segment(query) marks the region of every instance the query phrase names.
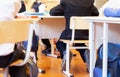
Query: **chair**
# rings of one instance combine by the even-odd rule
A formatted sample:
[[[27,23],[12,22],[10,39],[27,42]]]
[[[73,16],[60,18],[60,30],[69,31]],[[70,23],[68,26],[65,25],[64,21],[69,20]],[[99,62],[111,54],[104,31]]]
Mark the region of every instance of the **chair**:
[[[1,36],[0,40],[0,44],[7,43],[14,43],[23,41],[28,40],[27,51],[26,49],[25,55],[25,59],[23,60],[18,60],[12,64],[10,66],[20,66],[26,64],[27,60],[28,61],[30,54],[31,46],[32,42],[33,28],[32,20],[28,19],[13,19],[15,20],[5,21],[0,21],[0,38]],[[9,69],[9,65],[8,67],[4,69],[0,68],[3,70],[0,70],[0,72],[4,73],[3,74],[3,77],[7,77],[9,76],[8,71]]]
[[[65,44],[66,42],[66,70],[62,72],[65,73],[68,77],[72,77],[74,76],[70,73],[69,69],[70,71],[69,67],[70,69],[70,62],[69,61],[70,55],[69,51],[70,53],[70,49],[88,49],[88,46],[78,46],[80,47],[76,46],[78,47],[73,46],[73,43],[83,43],[88,44],[89,41],[87,40],[76,40],[74,39],[75,35],[75,30],[84,30],[89,29],[88,23],[80,17],[73,17],[75,16],[71,17],[70,22],[70,29],[72,29],[72,36],[71,40],[67,40],[63,39],[59,40],[64,42]]]

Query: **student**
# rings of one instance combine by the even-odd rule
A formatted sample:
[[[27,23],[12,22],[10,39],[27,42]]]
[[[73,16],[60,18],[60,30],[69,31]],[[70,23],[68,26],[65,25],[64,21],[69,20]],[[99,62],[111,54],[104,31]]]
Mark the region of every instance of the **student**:
[[[16,48],[15,47],[15,43],[8,43],[4,44],[0,44],[0,68],[5,68],[9,66],[10,64],[19,59],[24,59],[25,56],[23,52],[20,50]],[[1,10],[0,11],[0,21],[6,21],[14,19],[14,18],[20,9],[21,4],[20,1],[22,0],[0,0],[1,1],[0,4],[0,9],[3,9]],[[9,69],[9,71],[10,77],[27,77],[26,71],[25,69],[25,65],[21,66],[11,66]]]
[[[26,7],[24,1],[21,0],[21,8],[18,13],[21,13],[26,11]]]
[[[32,5],[31,9],[35,10],[33,11],[35,12],[39,12],[39,6],[41,5],[41,1],[37,0],[35,0],[33,4]]]
[[[98,13],[99,15],[97,8],[92,4],[94,4],[94,0],[61,0],[59,5],[51,9],[50,12],[51,15],[59,15],[57,16],[62,15],[64,15],[66,20],[66,25],[65,29],[62,33],[60,37],[60,39],[71,39],[71,36],[72,32],[69,28],[70,22],[70,17],[73,16],[98,16]],[[58,41],[56,44],[57,48],[60,52],[61,58],[63,59],[62,64],[62,70],[66,70],[65,67],[65,58],[66,44],[59,40]],[[82,39],[80,40],[84,39],[88,40],[88,30],[77,30],[75,34],[76,38],[75,36],[75,39]],[[86,59],[84,55],[85,51],[85,49],[77,49],[81,56],[83,61],[86,62]],[[86,46],[83,44],[75,44],[73,45],[80,46]]]

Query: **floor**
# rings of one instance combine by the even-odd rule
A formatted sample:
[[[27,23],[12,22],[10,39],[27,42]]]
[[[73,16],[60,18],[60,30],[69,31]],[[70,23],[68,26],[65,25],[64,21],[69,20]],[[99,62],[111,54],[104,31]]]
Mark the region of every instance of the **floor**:
[[[43,47],[41,46],[39,47],[38,56],[39,58],[37,62],[38,67],[42,69],[46,70],[46,73],[43,74],[39,73],[38,77],[66,77],[66,76],[61,70],[61,64],[62,60],[59,58],[50,57],[46,56],[40,52],[42,51],[40,50],[43,50]],[[78,52],[74,50],[71,51],[76,54],[76,55],[77,56],[72,58],[70,71],[74,76],[75,77],[89,77],[89,73],[87,73],[86,68],[85,62],[84,64],[83,61],[82,61],[80,56]],[[59,52],[58,51],[54,52],[58,55],[59,55]]]

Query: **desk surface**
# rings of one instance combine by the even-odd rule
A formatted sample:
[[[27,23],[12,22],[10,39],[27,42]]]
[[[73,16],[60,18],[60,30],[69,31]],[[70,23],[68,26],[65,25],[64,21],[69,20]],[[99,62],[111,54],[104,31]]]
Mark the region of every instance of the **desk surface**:
[[[120,21],[120,18],[114,17],[82,17],[82,18],[91,22],[101,22],[112,23],[116,23],[117,24],[118,23],[119,25]]]
[[[64,16],[37,16],[40,18],[64,18]]]
[[[36,34],[39,35],[40,38],[59,38],[61,34],[65,27],[65,20],[64,16],[38,16],[32,15],[36,17],[31,18],[33,17],[28,16],[24,17],[25,16],[18,16],[18,19],[16,20],[25,20],[26,19],[31,20],[37,22],[37,24],[35,24],[39,26],[36,26],[35,25]]]
[[[97,41],[96,44],[96,48],[97,48],[103,43],[102,38],[103,40],[103,23],[108,23],[109,25],[109,29],[108,36],[109,40],[107,41],[115,43],[120,43],[120,34],[119,36],[120,30],[119,31],[120,27],[120,18],[110,17],[90,17],[86,16],[88,17],[81,17],[84,19],[88,21],[88,22],[92,22],[96,24],[94,24],[95,32],[95,41]]]

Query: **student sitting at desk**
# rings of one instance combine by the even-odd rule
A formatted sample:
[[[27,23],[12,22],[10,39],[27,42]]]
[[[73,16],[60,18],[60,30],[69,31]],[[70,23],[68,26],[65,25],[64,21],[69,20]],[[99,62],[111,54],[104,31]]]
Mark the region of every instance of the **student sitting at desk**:
[[[15,43],[7,43],[5,44],[0,44],[0,68],[5,68],[9,66],[10,64],[19,59],[24,59],[25,55],[24,52],[23,52],[20,50],[16,48],[15,47]],[[0,21],[6,21],[14,19],[14,18],[18,12],[20,8],[20,3],[21,5],[20,1],[22,0],[0,0],[1,1],[0,4],[0,10],[1,8],[0,13]],[[11,66],[9,69],[9,71],[10,77],[27,77],[27,74],[25,69],[25,65],[21,66]],[[4,24],[3,26],[5,26]]]
[[[70,17],[73,16],[98,16],[98,13],[99,15],[97,8],[92,4],[94,4],[94,0],[61,0],[60,3],[61,4],[55,7],[50,10],[50,14],[53,15],[58,16],[56,15],[60,16],[58,15],[64,15],[66,20],[66,25],[65,29],[62,33],[60,37],[60,39],[71,39],[71,36],[72,32],[69,28],[70,22]],[[57,48],[60,52],[61,58],[63,59],[62,64],[62,70],[66,70],[65,67],[66,69],[65,65],[66,59],[65,61],[66,57],[65,59],[66,44],[61,41],[58,40],[57,44],[56,42]],[[76,30],[77,37],[74,38],[76,39],[82,39],[86,40],[84,39],[88,40],[88,30],[78,30],[77,32]],[[79,52],[81,56],[83,61],[85,62],[89,62],[86,59],[85,54],[84,56],[85,50],[86,49],[77,49]],[[83,44],[74,44],[77,46],[86,46]],[[87,71],[89,71],[89,67],[88,65]]]

